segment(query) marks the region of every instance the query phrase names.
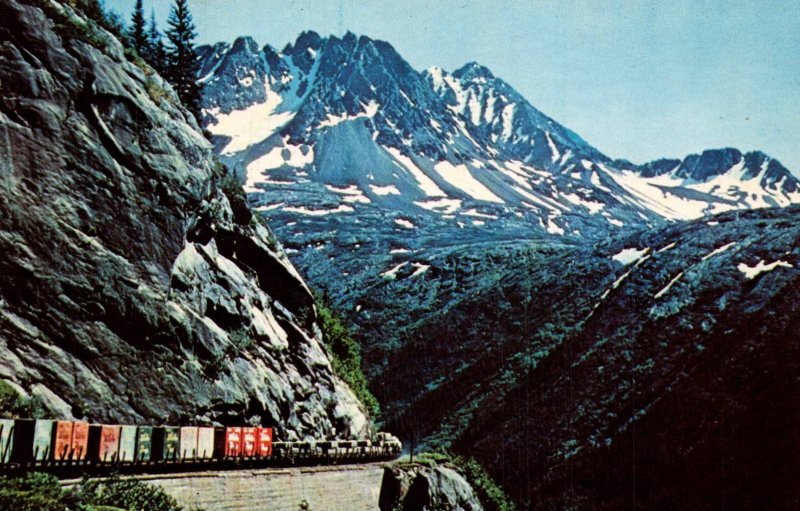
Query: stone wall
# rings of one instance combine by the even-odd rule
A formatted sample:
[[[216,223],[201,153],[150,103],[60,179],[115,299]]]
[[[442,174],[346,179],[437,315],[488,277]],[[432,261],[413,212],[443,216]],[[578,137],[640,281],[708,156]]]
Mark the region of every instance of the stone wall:
[[[176,499],[186,510],[198,507],[206,511],[300,511],[302,502],[308,502],[308,511],[378,511],[379,494],[384,470],[381,464],[314,467],[202,472],[162,475],[144,475],[132,477],[161,487]]]

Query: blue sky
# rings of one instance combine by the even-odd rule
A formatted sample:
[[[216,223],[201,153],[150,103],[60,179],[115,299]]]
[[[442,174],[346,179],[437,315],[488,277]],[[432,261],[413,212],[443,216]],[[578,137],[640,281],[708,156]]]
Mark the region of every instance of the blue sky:
[[[800,0],[701,1],[521,0],[280,0],[189,0],[199,34],[198,42],[232,41],[238,35],[252,35],[258,43],[281,48],[304,30],[340,35],[347,31],[389,41],[418,71],[436,64],[451,71],[469,61],[477,61],[511,84],[537,108],[573,130],[606,154],[639,163],[660,157],[680,157],[706,148],[732,146],[745,150],[762,149],[800,176]],[[145,0],[146,12],[154,7],[162,27],[171,2],[164,0]],[[135,0],[106,0],[106,5],[127,17]]]

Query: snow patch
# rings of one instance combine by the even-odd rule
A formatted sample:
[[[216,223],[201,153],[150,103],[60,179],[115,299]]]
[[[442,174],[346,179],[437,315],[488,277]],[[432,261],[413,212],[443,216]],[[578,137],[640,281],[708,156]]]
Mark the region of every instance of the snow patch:
[[[415,277],[420,275],[426,272],[430,267],[430,265],[427,265],[419,263],[412,263],[412,266],[417,269],[409,276],[411,277]]]
[[[407,262],[403,262],[388,270],[380,274],[381,276],[392,279],[396,278],[396,274],[405,266],[409,263]]]
[[[336,126],[342,122],[362,118],[371,118],[375,116],[380,106],[376,101],[372,100],[367,104],[361,104],[363,111],[354,115],[348,115],[346,112],[340,115],[336,115],[328,114],[327,118],[318,124],[318,128],[323,128]]]
[[[714,250],[706,255],[702,258],[702,261],[705,261],[716,255],[720,254],[724,252],[738,243],[735,242],[731,242]]]
[[[461,199],[447,199],[443,199],[424,201],[415,201],[414,204],[424,209],[445,214],[451,214],[458,210],[461,206]]]
[[[455,165],[447,161],[443,161],[437,163],[434,167],[437,173],[449,183],[455,187],[461,190],[474,199],[500,203],[504,203],[504,201],[494,194],[471,174],[467,166],[464,164]]]
[[[610,258],[622,264],[623,266],[628,265],[637,261],[643,256],[650,251],[650,247],[646,247],[642,249],[630,248],[625,248]]]
[[[740,263],[737,267],[738,270],[743,273],[746,279],[749,280],[753,279],[762,273],[772,271],[780,266],[782,267],[793,268],[793,265],[783,260],[779,260],[766,264],[764,260],[760,260],[755,266],[751,267],[744,263]]]
[[[233,154],[241,151],[268,138],[293,119],[296,114],[297,110],[279,111],[284,99],[278,94],[272,91],[268,84],[265,84],[266,94],[266,102],[255,104],[243,109],[224,114],[219,113],[219,109],[214,109],[209,112],[216,120],[206,128],[213,134],[231,138],[231,141],[221,150],[223,155]]]
[[[551,159],[554,163],[560,159],[561,155],[551,138],[549,132],[545,132],[546,139],[549,147],[551,151]]]
[[[284,207],[283,211],[291,212],[311,216],[322,216],[339,213],[346,213],[353,212],[354,208],[345,204],[343,204],[333,209],[310,209],[303,207]]]
[[[471,216],[481,218],[496,220],[499,218],[498,216],[479,212],[473,208],[462,213],[462,215]]]
[[[400,191],[393,185],[384,186],[370,185],[372,192],[379,196],[394,195],[400,195]]]
[[[662,289],[654,295],[654,299],[658,299],[665,295],[678,280],[683,276],[685,272],[681,271]]]
[[[399,164],[402,167],[412,174],[412,175],[419,184],[422,191],[429,197],[441,197],[446,195],[435,183],[432,179],[431,179],[408,157],[402,154],[398,149],[395,148],[383,147]]]

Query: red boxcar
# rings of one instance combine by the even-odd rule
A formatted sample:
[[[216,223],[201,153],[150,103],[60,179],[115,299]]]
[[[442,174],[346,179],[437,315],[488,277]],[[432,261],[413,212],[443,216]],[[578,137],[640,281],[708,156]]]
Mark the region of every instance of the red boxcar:
[[[60,420],[55,423],[55,436],[53,452],[53,459],[58,460],[67,460],[71,458],[73,423],[70,421],[62,421]]]
[[[258,443],[257,456],[264,457],[271,456],[272,452],[272,444],[273,432],[272,428],[258,428]]]
[[[257,454],[258,434],[258,427],[242,427],[242,455],[245,457],[252,457]]]
[[[225,434],[225,457],[239,457],[242,453],[242,427],[227,427]]]
[[[71,448],[72,452],[72,459],[77,460],[82,460],[86,459],[88,450],[89,424],[85,422],[74,422],[73,424]]]
[[[118,426],[114,426],[102,425],[100,435],[99,456],[99,460],[105,462],[111,462],[116,461],[118,454],[120,435],[121,428]]]

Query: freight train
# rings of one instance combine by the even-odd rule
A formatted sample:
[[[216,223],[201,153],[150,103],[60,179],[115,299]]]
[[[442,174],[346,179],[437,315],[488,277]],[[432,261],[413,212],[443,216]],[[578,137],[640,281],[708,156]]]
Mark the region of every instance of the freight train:
[[[106,471],[125,472],[177,470],[184,468],[286,465],[390,460],[399,456],[402,448],[400,441],[390,433],[378,433],[374,439],[346,440],[326,440],[297,442],[275,441],[273,428],[249,426],[212,427],[184,426],[179,427],[91,424],[81,421],[38,419],[0,419],[0,471],[8,473],[29,470],[42,470],[56,472],[102,472]]]

